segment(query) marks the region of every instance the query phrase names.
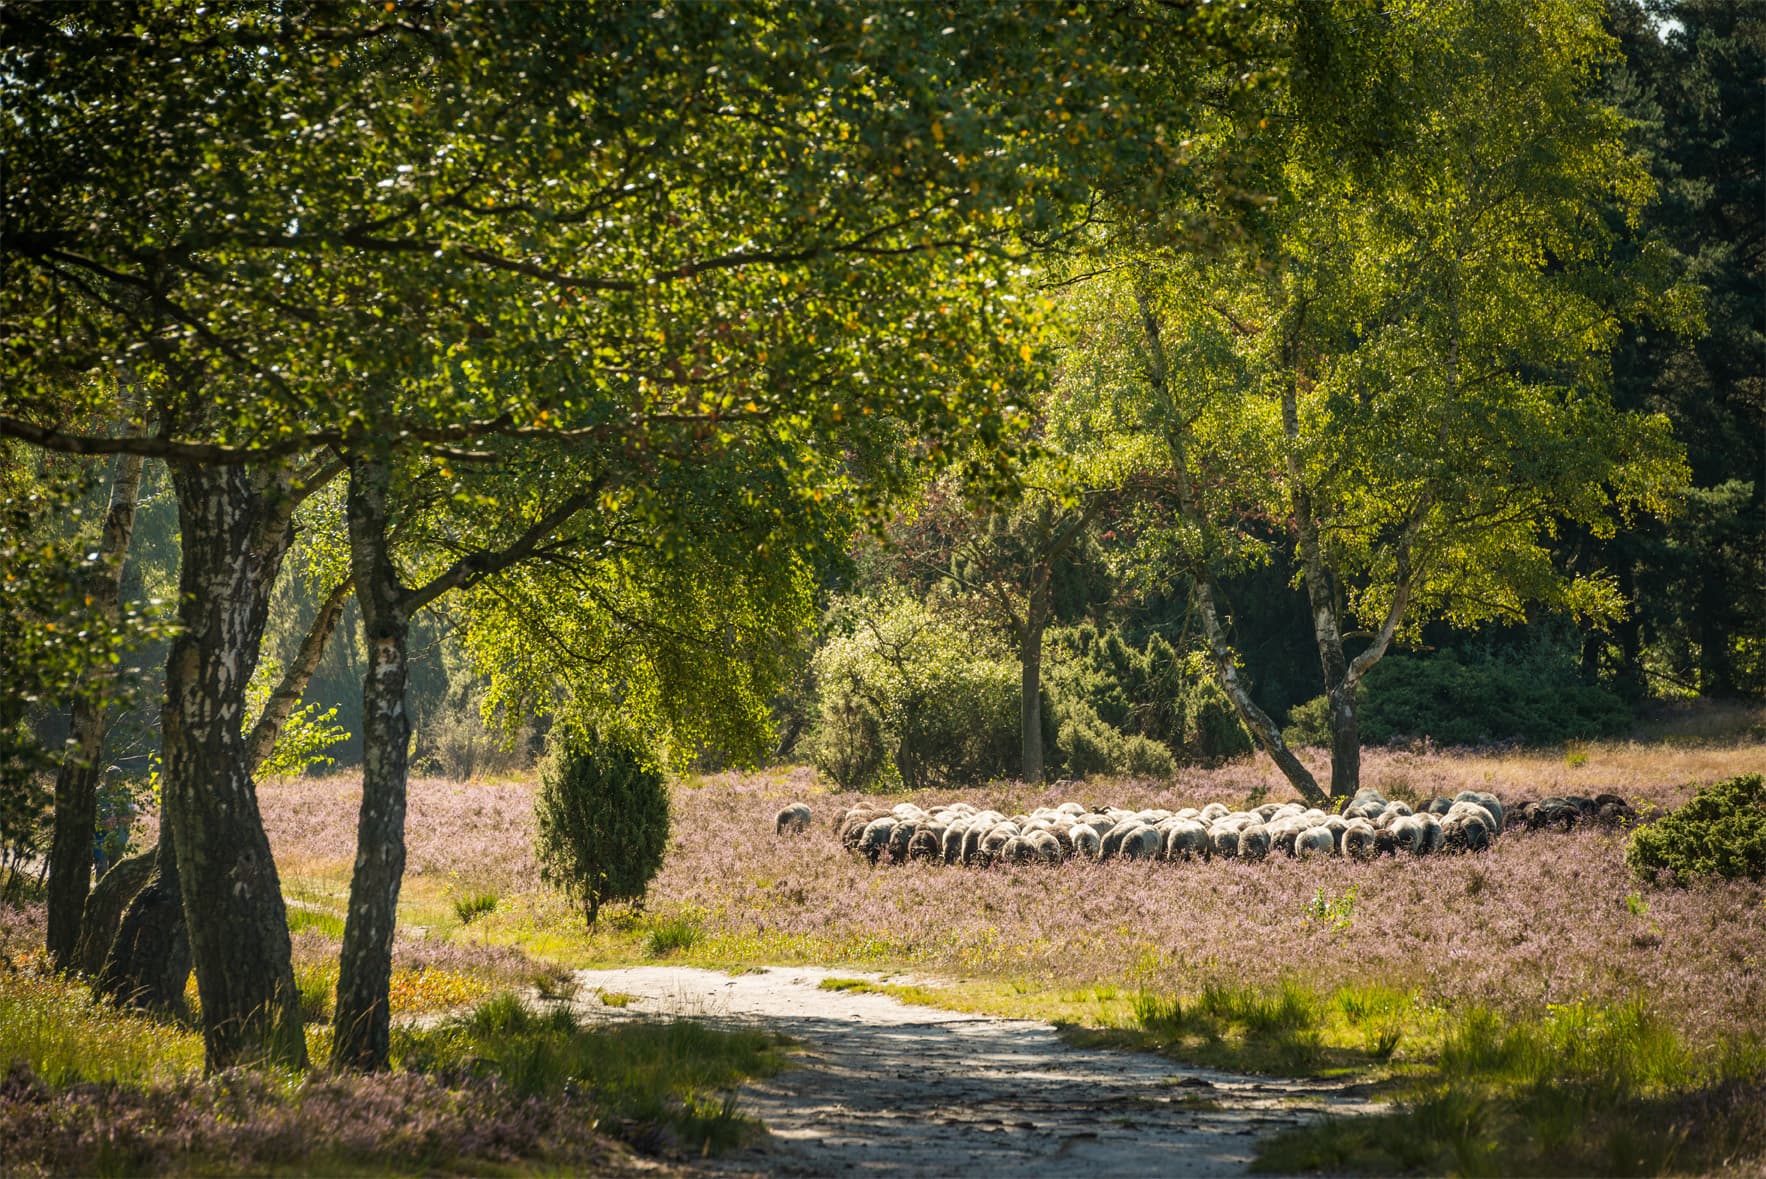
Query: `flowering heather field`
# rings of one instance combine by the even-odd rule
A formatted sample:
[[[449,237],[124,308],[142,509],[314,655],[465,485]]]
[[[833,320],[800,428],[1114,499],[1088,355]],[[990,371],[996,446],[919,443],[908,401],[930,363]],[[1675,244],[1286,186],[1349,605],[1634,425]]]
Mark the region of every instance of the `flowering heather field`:
[[[827,791],[807,768],[691,779],[674,788],[675,837],[642,917],[624,924],[687,928],[690,959],[709,962],[821,962],[1058,987],[1139,985],[1194,993],[1210,981],[1273,986],[1289,978],[1320,989],[1369,984],[1418,989],[1429,999],[1536,1015],[1548,1004],[1646,999],[1688,1042],[1714,1051],[1738,1034],[1766,1032],[1766,885],[1731,882],[1659,889],[1639,885],[1623,867],[1624,836],[1605,832],[1511,833],[1483,855],[1341,860],[998,867],[981,871],[919,864],[873,869],[840,848],[831,823],[844,808],[876,797]],[[531,857],[531,782],[456,784],[429,778],[413,783],[410,816],[412,906],[481,888],[500,894],[499,912],[470,927],[472,938],[528,941],[545,930],[541,952],[578,964],[642,953],[615,913],[594,937],[567,935],[581,918],[539,885]],[[1698,783],[1766,766],[1766,745],[1682,748],[1613,744],[1550,755],[1368,751],[1363,780],[1395,796],[1449,795],[1463,788],[1491,789],[1504,799],[1613,790],[1645,806],[1678,806]],[[1290,793],[1273,768],[1248,762],[1159,783],[1087,783],[1055,790],[1012,785],[912,796],[923,805],[960,798],[1007,811],[1066,801],[1174,808],[1217,800],[1238,804],[1259,788],[1279,802]],[[286,876],[345,880],[353,849],[355,783],[339,776],[268,785],[263,797],[272,840]],[[771,816],[785,800],[809,802],[817,821],[804,836],[775,837]],[[1334,919],[1308,919],[1324,901]]]

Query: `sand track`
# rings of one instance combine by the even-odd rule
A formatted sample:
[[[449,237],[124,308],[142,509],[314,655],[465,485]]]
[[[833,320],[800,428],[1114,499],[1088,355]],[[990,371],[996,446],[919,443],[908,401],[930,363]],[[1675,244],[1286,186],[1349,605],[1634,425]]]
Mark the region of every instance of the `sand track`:
[[[742,1088],[739,1107],[763,1119],[770,1132],[759,1144],[717,1162],[715,1169],[733,1174],[943,1176],[983,1174],[1003,1164],[1047,1162],[1040,1175],[1124,1178],[1242,1175],[1260,1136],[1328,1114],[1340,1116],[1369,1112],[1373,1107],[1349,1086],[1332,1082],[1247,1076],[1180,1066],[1158,1055],[1069,1047],[1049,1024],[971,1016],[901,1003],[884,995],[820,990],[822,979],[856,975],[812,968],[774,968],[736,976],[678,966],[578,971],[583,988],[576,1007],[585,1019],[621,1019],[679,1015],[779,1030],[804,1045],[796,1068]],[[634,997],[625,1008],[608,1007],[599,1000],[602,991]]]

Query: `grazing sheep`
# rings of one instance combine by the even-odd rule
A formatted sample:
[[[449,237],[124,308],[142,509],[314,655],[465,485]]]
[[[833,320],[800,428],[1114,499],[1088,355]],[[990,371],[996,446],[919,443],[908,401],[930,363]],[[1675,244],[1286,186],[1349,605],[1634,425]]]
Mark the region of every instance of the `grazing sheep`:
[[[1119,851],[1123,840],[1138,827],[1145,826],[1130,816],[1114,824],[1102,838],[1101,860],[1113,859]]]
[[[1269,821],[1282,812],[1284,804],[1272,803],[1266,803],[1251,809],[1252,813],[1258,815],[1261,821],[1267,825]]]
[[[956,865],[962,862],[963,841],[969,829],[967,821],[958,821],[947,827],[941,845],[941,858],[946,865]]]
[[[1337,849],[1336,841],[1329,829],[1323,826],[1307,827],[1298,833],[1293,842],[1293,852],[1296,857],[1302,860],[1335,854]]]
[[[1076,855],[1095,861],[1101,859],[1102,843],[1101,837],[1093,827],[1077,822],[1069,832]]]
[[[806,804],[796,803],[782,808],[776,815],[776,834],[793,833],[802,833],[808,829],[812,820],[812,812]]]
[[[902,863],[906,861],[910,843],[920,826],[919,821],[905,820],[898,823],[891,833],[887,849],[892,863]]]
[[[947,828],[931,825],[926,825],[918,828],[911,837],[907,849],[907,859],[912,860],[942,860],[942,837]]]
[[[1200,813],[1202,818],[1211,824],[1227,816],[1230,812],[1229,808],[1219,803],[1210,803],[1203,807]]]
[[[1062,846],[1053,834],[1045,830],[1035,830],[1023,837],[1033,853],[1033,858],[1044,863],[1058,864],[1064,859]]]
[[[1208,828],[1193,820],[1178,820],[1166,833],[1163,859],[1168,861],[1187,860],[1207,857],[1210,847]]]
[[[1453,800],[1437,796],[1426,800],[1422,805],[1421,810],[1439,817],[1445,815],[1451,807]]]
[[[1157,859],[1163,848],[1163,841],[1159,833],[1150,825],[1142,823],[1134,827],[1122,840],[1119,850],[1120,855],[1131,861],[1138,860]]]
[[[1211,854],[1224,858],[1236,858],[1239,851],[1240,830],[1235,826],[1230,824],[1217,824],[1211,830]]]
[[[1339,815],[1328,815],[1320,822],[1312,826],[1330,831],[1333,839],[1334,849],[1337,853],[1341,854],[1343,834],[1349,824]]]
[[[1278,817],[1265,825],[1271,841],[1271,851],[1289,855],[1295,854],[1296,840],[1300,833],[1307,828],[1298,816],[1289,815]]]
[[[1469,802],[1476,803],[1484,807],[1493,821],[1495,831],[1501,831],[1504,825],[1504,811],[1502,805],[1493,793],[1467,790],[1461,792],[1454,797],[1454,803]]]
[[[1415,855],[1424,854],[1427,836],[1425,826],[1421,820],[1413,815],[1399,817],[1390,825],[1389,829],[1399,849]]]
[[[1481,851],[1488,847],[1493,840],[1497,829],[1488,811],[1480,804],[1473,802],[1457,802],[1442,821],[1443,848],[1452,850]]]
[[[871,861],[874,865],[889,845],[897,822],[893,817],[885,816],[870,821],[864,828],[857,849]]]
[[[1271,842],[1266,826],[1261,823],[1251,823],[1239,831],[1239,854],[1241,858],[1254,861],[1265,859],[1270,852]]]
[[[1371,824],[1362,819],[1352,819],[1346,823],[1342,838],[1342,852],[1349,857],[1359,860],[1371,859],[1376,853],[1377,833]]]
[[[1375,833],[1375,854],[1380,855],[1395,855],[1397,848],[1396,840],[1389,827],[1384,829],[1376,828]]]

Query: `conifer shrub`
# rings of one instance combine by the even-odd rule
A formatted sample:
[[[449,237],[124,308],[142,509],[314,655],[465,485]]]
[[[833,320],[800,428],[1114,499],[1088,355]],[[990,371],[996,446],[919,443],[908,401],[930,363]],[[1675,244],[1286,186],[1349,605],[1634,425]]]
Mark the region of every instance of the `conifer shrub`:
[[[1766,877],[1766,778],[1759,774],[1740,776],[1702,787],[1688,803],[1656,821],[1634,830],[1627,851],[1627,864],[1638,876],[1652,878],[1663,870],[1671,870],[1678,881],[1700,876],[1759,880]]]
[[[594,926],[601,903],[611,900],[640,901],[662,862],[669,832],[669,803],[663,777],[642,751],[609,738],[599,736],[562,744],[543,771],[537,804],[538,833],[536,852],[542,878],[582,906],[587,924]]]

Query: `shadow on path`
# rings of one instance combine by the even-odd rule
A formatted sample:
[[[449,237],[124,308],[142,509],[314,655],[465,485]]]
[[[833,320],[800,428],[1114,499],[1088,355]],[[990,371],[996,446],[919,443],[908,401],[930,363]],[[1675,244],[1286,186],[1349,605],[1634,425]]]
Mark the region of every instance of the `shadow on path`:
[[[737,976],[678,966],[577,972],[584,989],[575,1006],[584,1019],[621,1019],[681,1015],[776,1030],[797,1039],[805,1049],[793,1069],[741,1089],[740,1108],[763,1119],[771,1133],[760,1144],[713,1163],[712,1168],[738,1174],[940,1176],[984,1174],[1003,1165],[1046,1161],[1048,1176],[1143,1177],[1242,1175],[1258,1137],[1320,1117],[1371,1112],[1371,1103],[1350,1095],[1348,1083],[1245,1076],[1177,1065],[1154,1054],[1070,1047],[1045,1023],[980,1017],[903,1004],[889,996],[818,990],[822,979],[855,975],[812,968],[773,968]],[[630,1006],[615,1009],[599,1002],[598,990],[633,996]]]

